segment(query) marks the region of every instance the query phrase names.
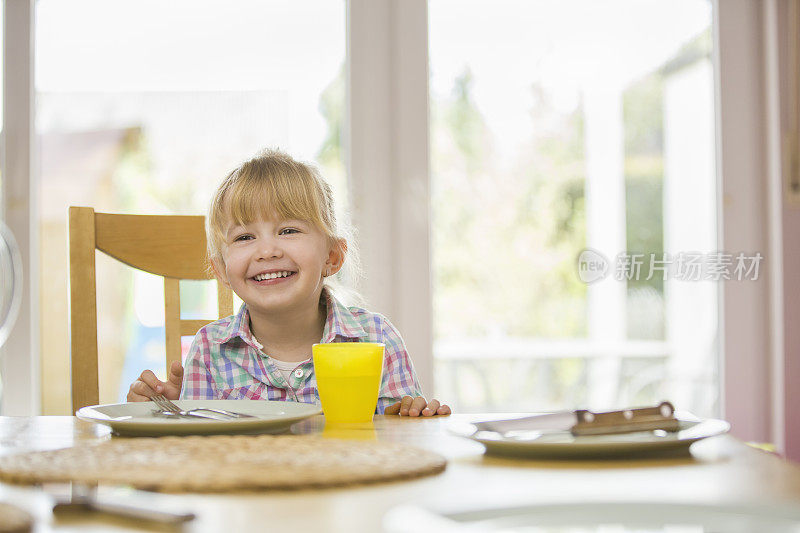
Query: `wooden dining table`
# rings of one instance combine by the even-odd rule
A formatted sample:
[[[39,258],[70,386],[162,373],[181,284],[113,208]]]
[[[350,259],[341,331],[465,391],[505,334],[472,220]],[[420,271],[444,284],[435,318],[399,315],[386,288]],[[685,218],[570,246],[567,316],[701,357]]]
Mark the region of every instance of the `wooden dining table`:
[[[444,515],[479,509],[522,508],[529,506],[596,503],[746,505],[766,504],[791,506],[800,504],[800,467],[771,453],[750,446],[727,434],[695,442],[688,453],[658,457],[576,460],[498,457],[485,454],[481,444],[449,432],[447,426],[480,419],[500,418],[504,415],[476,415],[458,414],[447,417],[413,418],[394,416],[376,416],[372,427],[351,434],[326,431],[322,414],[293,425],[291,432],[298,434],[320,434],[324,437],[378,439],[433,451],[447,457],[447,468],[443,473],[409,480],[311,490],[279,490],[239,493],[203,494],[177,494],[140,491],[127,487],[99,486],[97,496],[146,506],[192,512],[197,517],[183,526],[183,531],[299,531],[368,532],[385,530],[386,515],[404,504]],[[79,446],[114,438],[107,427],[64,416],[36,416],[32,417],[0,417],[0,455]],[[34,518],[37,531],[138,531],[155,529],[144,522],[96,513],[80,513],[63,517],[52,513],[54,498],[64,497],[70,489],[68,483],[31,486],[0,483],[0,501],[26,509]]]

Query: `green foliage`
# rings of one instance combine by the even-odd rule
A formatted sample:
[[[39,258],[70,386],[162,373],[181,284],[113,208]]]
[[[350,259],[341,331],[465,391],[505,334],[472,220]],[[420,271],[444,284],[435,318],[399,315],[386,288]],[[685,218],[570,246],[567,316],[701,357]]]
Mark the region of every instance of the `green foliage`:
[[[122,212],[141,213],[183,214],[192,215],[205,212],[207,208],[206,199],[200,195],[200,189],[189,175],[169,176],[169,180],[159,180],[154,172],[146,134],[139,128],[131,128],[123,141],[118,163],[115,167],[111,180],[114,201]]]
[[[577,338],[587,336],[587,287],[576,276],[575,257],[586,247],[584,121],[581,105],[567,113],[556,111],[543,87],[532,86],[531,135],[517,150],[511,164],[502,165],[493,141],[493,133],[471,96],[474,79],[468,70],[458,77],[448,98],[432,101],[433,179],[432,183],[435,339],[479,338]],[[663,156],[662,81],[657,75],[646,78],[624,93],[626,212],[627,250],[660,253],[663,249],[662,205],[663,185]],[[453,395],[463,408],[530,408],[518,391],[535,391],[539,408],[573,405],[587,400],[587,362],[580,358],[527,361],[487,359],[474,368],[466,364],[459,366]],[[628,330],[630,338],[663,339],[663,282],[655,279],[629,283]],[[515,387],[498,386],[515,374]],[[648,397],[656,392],[642,389],[636,399]]]
[[[627,157],[644,155],[661,156],[663,149],[663,78],[657,74],[651,74],[627,89],[623,96],[623,112],[625,132],[625,153]]]
[[[319,109],[327,124],[327,134],[316,155],[316,159],[320,166],[324,177],[332,187],[339,212],[347,211],[348,203],[346,170],[344,163],[342,137],[344,129],[346,108],[346,68],[343,62],[336,76],[328,85],[320,96]]]
[[[491,150],[491,138],[484,119],[475,106],[470,93],[474,75],[467,68],[455,81],[451,96],[451,104],[444,109],[444,124],[449,130],[458,153],[463,158],[467,172],[467,176],[480,173],[481,168],[485,165],[485,161]]]
[[[324,166],[338,165],[342,160],[342,132],[345,119],[346,105],[345,107],[346,75],[345,65],[343,62],[337,75],[324,90],[320,97],[319,106],[320,113],[325,119],[327,126],[327,134],[317,154],[317,161]]]
[[[584,335],[586,328],[585,287],[575,275],[575,259],[585,243],[584,171],[583,158],[583,120],[579,108],[565,116],[555,114],[542,89],[534,87],[536,107],[531,110],[534,134],[520,149],[511,164],[504,167],[498,160],[487,123],[472,99],[473,76],[467,69],[455,82],[450,97],[442,101],[433,100],[433,216],[434,304],[437,338],[494,336],[507,337],[571,337]]]
[[[629,254],[644,254],[647,261],[652,253],[656,259],[662,259],[664,250],[663,230],[663,79],[659,72],[648,76],[630,87],[623,95],[623,107],[625,131],[626,233],[626,247]],[[664,283],[658,272],[648,281],[645,276],[628,281],[627,322],[628,337],[634,339],[663,339],[665,334],[664,317]],[[649,269],[649,262],[642,271]]]

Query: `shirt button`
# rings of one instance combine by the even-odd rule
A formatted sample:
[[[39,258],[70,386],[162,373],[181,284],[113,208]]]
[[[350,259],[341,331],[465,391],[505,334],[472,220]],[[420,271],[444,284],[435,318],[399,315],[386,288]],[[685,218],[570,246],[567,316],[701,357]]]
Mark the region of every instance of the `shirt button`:
[[[295,377],[299,379],[303,377],[304,373],[303,369],[302,368],[298,368],[294,370],[294,373]]]

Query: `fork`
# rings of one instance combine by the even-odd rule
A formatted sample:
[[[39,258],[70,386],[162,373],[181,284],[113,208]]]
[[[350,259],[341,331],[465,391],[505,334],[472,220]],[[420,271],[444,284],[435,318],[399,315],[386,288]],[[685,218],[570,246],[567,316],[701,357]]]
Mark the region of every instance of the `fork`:
[[[151,399],[161,410],[183,416],[193,416],[203,418],[219,419],[216,417],[201,414],[202,411],[215,413],[232,418],[258,418],[252,415],[217,409],[207,408],[198,408],[187,410],[183,410],[162,394],[158,394],[151,397]]]
[[[200,413],[192,413],[182,410],[175,404],[162,395],[156,395],[150,398],[158,407],[162,414],[168,414],[177,416],[201,418],[217,420],[222,420],[219,417]]]

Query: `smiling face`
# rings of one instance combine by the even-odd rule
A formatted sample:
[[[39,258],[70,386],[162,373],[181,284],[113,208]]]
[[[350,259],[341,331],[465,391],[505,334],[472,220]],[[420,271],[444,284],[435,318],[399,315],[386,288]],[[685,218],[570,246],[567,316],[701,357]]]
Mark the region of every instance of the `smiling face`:
[[[272,312],[281,312],[280,318],[292,320],[298,318],[298,312],[306,311],[313,315],[318,306],[324,276],[335,274],[340,269],[348,251],[347,242],[338,228],[331,188],[314,167],[295,160],[285,153],[268,150],[243,163],[225,178],[213,196],[206,221],[208,256],[217,278],[236,292],[248,306],[252,318],[269,318]]]
[[[231,222],[227,227],[222,254],[222,264],[215,263],[215,268],[221,280],[227,285],[247,304],[251,314],[266,316],[278,312],[285,313],[317,308],[324,277],[339,270],[342,258],[339,247],[333,245],[328,237],[312,223],[299,220],[283,220],[274,218],[269,220],[261,219],[241,225]]]

